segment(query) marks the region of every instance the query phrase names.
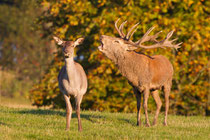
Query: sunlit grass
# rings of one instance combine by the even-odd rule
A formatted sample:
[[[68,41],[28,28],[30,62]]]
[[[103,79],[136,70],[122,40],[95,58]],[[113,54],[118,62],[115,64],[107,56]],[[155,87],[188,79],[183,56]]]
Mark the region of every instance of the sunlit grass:
[[[8,98],[9,97],[0,96],[0,106],[5,106],[15,108],[37,108],[34,106],[32,106],[30,100],[25,98],[26,97],[20,97],[22,96],[18,97]]]
[[[158,125],[153,127],[147,128],[145,126],[139,127],[136,126],[136,113],[112,113],[104,112],[82,111],[81,115],[83,128],[83,132],[77,132],[77,119],[75,114],[73,114],[70,131],[65,131],[65,111],[63,110],[32,109],[16,108],[12,108],[0,106],[0,139],[12,140],[15,139],[54,139],[107,139],[175,139],[210,139],[210,117],[196,116],[189,117],[181,116],[175,116],[169,115],[168,122],[170,126],[164,127],[162,124],[163,119],[163,115],[160,115]],[[150,116],[151,122],[154,116]],[[144,117],[143,115],[142,119],[143,121]]]

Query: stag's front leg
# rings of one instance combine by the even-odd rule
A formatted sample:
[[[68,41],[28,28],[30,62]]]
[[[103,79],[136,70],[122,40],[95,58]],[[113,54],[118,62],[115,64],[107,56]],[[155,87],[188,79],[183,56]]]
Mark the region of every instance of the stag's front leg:
[[[141,126],[141,94],[134,86],[133,88],[134,94],[136,95],[137,103],[137,126]]]
[[[147,107],[149,95],[149,89],[146,88],[144,91],[144,104],[145,116],[146,126],[149,127],[150,127],[149,119],[148,116]]]
[[[82,126],[80,116],[80,106],[82,99],[83,96],[77,96],[76,99],[76,112],[78,120],[78,131],[82,131]]]
[[[72,107],[70,101],[70,97],[65,94],[63,94],[64,96],[65,101],[66,105],[66,130],[69,130],[70,128],[70,124],[72,113]]]

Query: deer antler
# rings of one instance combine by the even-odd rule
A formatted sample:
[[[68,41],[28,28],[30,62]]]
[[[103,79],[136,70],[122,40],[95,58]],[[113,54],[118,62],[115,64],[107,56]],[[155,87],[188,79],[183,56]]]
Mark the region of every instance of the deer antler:
[[[123,34],[119,28],[118,28],[117,24],[120,19],[118,19],[115,23],[115,27],[119,34],[121,38],[124,38],[125,37],[124,32]],[[119,26],[121,27],[121,26],[123,23]]]
[[[126,36],[123,31],[124,25],[124,24],[128,22],[126,21],[124,21],[119,27],[119,29],[117,25],[120,19],[120,17],[115,23],[115,27],[119,34],[121,38],[126,39],[124,40],[129,40],[131,38],[133,34],[136,30],[136,29],[133,31],[131,35],[130,34],[133,29],[137,27],[135,26],[138,26],[139,23],[135,24],[128,32]]]
[[[149,33],[156,27],[151,27],[143,36],[143,37],[136,42],[135,43],[132,41],[130,39],[134,33],[137,29],[136,27],[140,24],[138,23],[131,27],[126,36],[123,32],[123,30],[124,24],[128,21],[123,22],[118,29],[117,24],[119,20],[119,18],[115,23],[115,27],[117,30],[122,39],[126,40],[130,44],[138,48],[152,49],[153,48],[162,48],[166,49],[163,47],[175,48],[176,50],[181,47],[182,42],[177,44],[172,44],[173,42],[177,40],[177,38],[172,40],[169,40],[172,35],[173,35],[174,31],[175,30],[173,30],[167,34],[166,38],[160,41],[157,41],[158,36],[162,31],[159,32],[154,35],[149,36]],[[145,46],[141,44],[148,41],[152,41],[156,43],[154,44],[149,46]],[[130,32],[133,30],[135,30],[132,33]],[[131,36],[130,34],[131,33]]]

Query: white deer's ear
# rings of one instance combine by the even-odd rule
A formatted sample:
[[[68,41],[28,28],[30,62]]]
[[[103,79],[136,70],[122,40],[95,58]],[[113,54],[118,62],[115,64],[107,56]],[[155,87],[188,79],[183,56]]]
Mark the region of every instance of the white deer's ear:
[[[82,44],[84,40],[84,38],[78,38],[74,43],[74,47],[76,47],[78,45]]]
[[[53,36],[53,39],[58,43],[56,44],[61,45],[65,42],[64,41],[57,37]]]

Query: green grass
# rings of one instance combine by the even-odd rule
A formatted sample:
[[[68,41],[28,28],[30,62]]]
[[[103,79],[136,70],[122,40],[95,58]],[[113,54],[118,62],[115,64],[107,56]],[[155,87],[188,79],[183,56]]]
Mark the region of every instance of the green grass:
[[[159,117],[159,122],[157,126],[152,127],[148,128],[144,126],[140,127],[136,126],[136,113],[112,113],[104,112],[82,111],[81,115],[83,128],[82,132],[77,132],[77,119],[75,113],[73,113],[71,124],[70,131],[65,131],[65,111],[63,110],[32,109],[20,108],[15,108],[0,106],[0,139],[10,140],[19,139],[41,139],[48,140],[57,139],[98,139],[133,139],[131,140],[138,139],[190,139],[188,140],[197,139],[210,139],[210,117],[194,116],[189,117],[181,116],[177,116],[169,115],[168,121],[169,125],[166,127],[161,124],[164,118],[162,114]],[[152,122],[153,117],[151,114],[150,119]],[[142,119],[143,121],[144,117],[143,115]]]

